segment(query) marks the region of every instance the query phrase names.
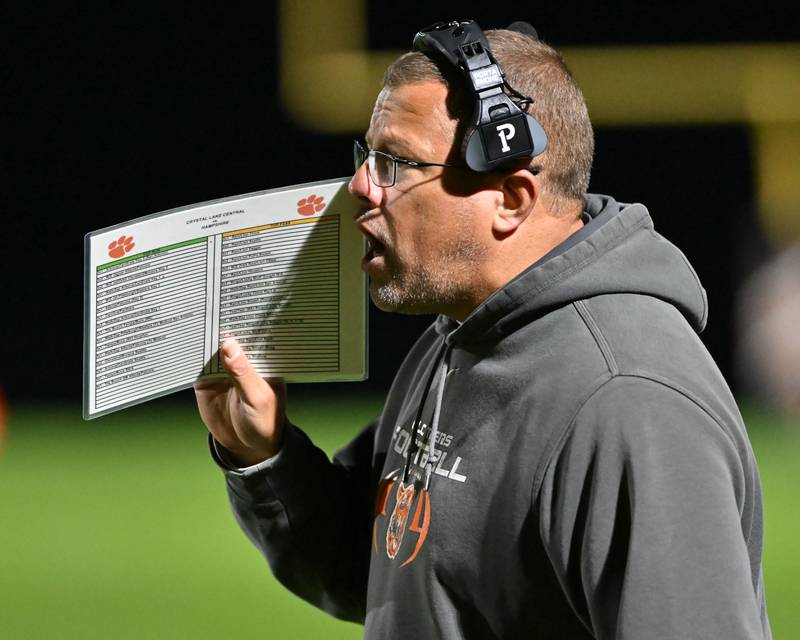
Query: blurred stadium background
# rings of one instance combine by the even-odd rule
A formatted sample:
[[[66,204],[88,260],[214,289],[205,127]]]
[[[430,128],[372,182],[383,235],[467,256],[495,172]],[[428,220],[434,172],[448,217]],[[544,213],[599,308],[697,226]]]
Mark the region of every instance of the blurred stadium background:
[[[475,2],[372,4],[359,0],[287,1],[240,11],[211,5],[95,8],[48,5],[15,8],[5,16],[0,47],[4,58],[0,177],[4,184],[3,355],[7,422],[0,402],[0,638],[219,638],[258,634],[267,637],[361,637],[360,627],[332,620],[282,590],[234,523],[189,392],[86,423],[81,420],[82,237],[85,232],[152,212],[223,196],[350,174],[350,139],[364,130],[383,64],[407,47],[416,29],[436,20],[472,16],[486,29],[528,19],[546,40],[562,51],[585,90],[598,135],[592,189],[648,205],[659,230],[684,250],[710,293],[711,319],[703,336],[741,401],[761,470],[766,512],[765,569],[768,606],[775,638],[800,637],[799,589],[800,489],[800,258],[800,30],[789,8],[762,2],[735,9],[720,3],[557,2],[496,6]],[[399,360],[430,318],[397,317],[371,310],[371,381],[327,388],[310,384],[291,388],[291,415],[331,452],[376,413]]]

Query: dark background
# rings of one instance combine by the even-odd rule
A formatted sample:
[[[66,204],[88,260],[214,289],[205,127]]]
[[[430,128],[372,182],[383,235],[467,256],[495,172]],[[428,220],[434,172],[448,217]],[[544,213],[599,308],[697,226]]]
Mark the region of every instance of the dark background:
[[[11,400],[81,400],[83,236],[86,232],[153,212],[224,196],[351,174],[350,135],[315,135],[298,126],[283,112],[278,94],[279,52],[277,3],[262,3],[256,12],[195,5],[95,9],[48,6],[17,8],[5,15],[0,51],[3,55],[2,143],[3,219],[3,384]],[[599,128],[591,189],[627,202],[642,201],[649,207],[657,229],[685,251],[709,293],[711,313],[704,340],[725,372],[731,371],[732,305],[737,283],[759,252],[748,129],[743,126]],[[728,4],[664,3],[652,8],[629,2],[515,3],[506,7],[473,2],[417,2],[368,6],[369,46],[374,49],[407,49],[416,30],[432,21],[471,16],[487,29],[525,18],[554,46],[661,43],[796,41],[800,35],[787,9],[777,11],[762,3],[741,8]],[[386,388],[400,359],[430,318],[409,318],[371,310],[371,388]]]

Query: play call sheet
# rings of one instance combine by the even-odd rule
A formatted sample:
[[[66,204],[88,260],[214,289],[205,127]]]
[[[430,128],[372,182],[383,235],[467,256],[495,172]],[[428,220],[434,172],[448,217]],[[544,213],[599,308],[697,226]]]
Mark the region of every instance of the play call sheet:
[[[357,207],[341,179],[238,196],[159,213],[86,235],[84,387],[84,417],[88,419],[190,386],[197,378],[225,376],[218,358],[219,345],[226,336],[236,336],[259,374],[295,381],[360,380],[366,378],[366,279],[359,265],[364,243],[352,220]]]

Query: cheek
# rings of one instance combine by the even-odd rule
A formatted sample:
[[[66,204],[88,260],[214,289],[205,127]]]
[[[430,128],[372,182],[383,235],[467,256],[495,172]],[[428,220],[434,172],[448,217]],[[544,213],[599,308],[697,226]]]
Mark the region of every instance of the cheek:
[[[387,240],[393,253],[403,258],[413,257],[416,247],[424,233],[422,228],[425,214],[423,204],[419,198],[414,198],[410,192],[396,194],[398,197],[388,201],[384,217]]]
[[[413,264],[420,255],[424,252],[423,241],[423,235],[418,227],[405,221],[395,226],[392,232],[392,252],[399,263],[406,265]]]
[[[422,203],[409,212],[409,224],[404,227],[405,234],[402,243],[405,257],[407,261],[412,262],[431,259],[434,255],[438,237],[442,232],[440,225],[436,224],[437,218],[433,209]]]
[[[433,185],[416,185],[414,189],[404,192],[386,208],[392,213],[386,217],[387,229],[395,256],[405,265],[436,260],[437,253],[441,253],[452,235],[454,222],[467,204],[463,198],[452,196],[432,188]]]

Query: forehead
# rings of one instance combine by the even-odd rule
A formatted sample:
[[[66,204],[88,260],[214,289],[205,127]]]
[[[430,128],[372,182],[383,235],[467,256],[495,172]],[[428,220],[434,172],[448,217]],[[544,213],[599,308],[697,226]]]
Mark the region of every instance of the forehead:
[[[452,145],[456,122],[449,117],[446,107],[447,88],[442,83],[434,81],[423,81],[391,88],[385,87],[378,96],[372,115],[367,136],[367,144],[374,149],[384,146],[391,152],[393,146],[398,152],[431,153],[447,153]]]

